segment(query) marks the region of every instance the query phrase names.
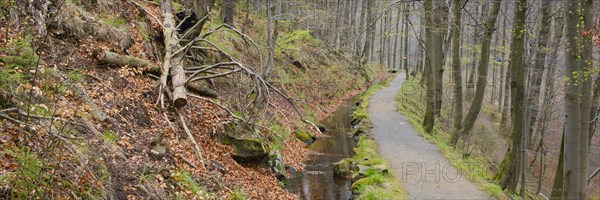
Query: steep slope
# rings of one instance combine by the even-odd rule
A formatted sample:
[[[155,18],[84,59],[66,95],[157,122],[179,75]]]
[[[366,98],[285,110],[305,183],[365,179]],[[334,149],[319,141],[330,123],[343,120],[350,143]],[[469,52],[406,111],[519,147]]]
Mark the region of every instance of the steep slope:
[[[162,55],[160,28],[161,13],[158,4],[118,0],[111,3],[110,10],[96,4],[76,2],[63,4],[53,1],[44,7],[36,2],[9,3],[0,13],[0,124],[0,196],[11,198],[34,197],[64,199],[86,198],[101,199],[215,198],[289,199],[295,198],[282,188],[272,168],[262,162],[239,162],[234,159],[238,153],[236,147],[224,144],[223,138],[230,137],[224,127],[237,117],[255,122],[260,146],[272,152],[280,152],[285,168],[301,169],[304,144],[289,135],[296,130],[312,130],[312,127],[300,121],[288,99],[272,94],[263,112],[249,112],[244,106],[252,101],[253,91],[243,83],[247,77],[238,74],[222,77],[203,83],[202,87],[217,93],[218,97],[189,98],[187,106],[177,111],[171,105],[161,106],[158,83],[148,69],[100,63],[94,56],[99,49],[149,60],[152,65],[159,66]],[[268,82],[287,95],[299,108],[302,115],[311,121],[322,119],[342,100],[357,92],[369,81],[382,77],[384,70],[376,66],[360,66],[350,55],[326,51],[323,42],[312,38],[309,31],[292,29],[283,25],[275,55],[275,70]],[[229,31],[206,38],[240,61],[260,73],[265,52],[256,52],[242,39]],[[265,19],[250,13],[251,22],[240,23],[235,25],[260,45],[265,44],[264,28]],[[223,55],[199,52],[198,63],[187,64],[213,64],[224,60]],[[219,25],[216,19],[208,22],[206,29],[211,30]],[[77,19],[87,23],[84,27],[70,26],[78,21],[68,19]],[[198,153],[185,128],[189,130],[199,147]],[[123,40],[114,40],[119,35],[128,36]]]

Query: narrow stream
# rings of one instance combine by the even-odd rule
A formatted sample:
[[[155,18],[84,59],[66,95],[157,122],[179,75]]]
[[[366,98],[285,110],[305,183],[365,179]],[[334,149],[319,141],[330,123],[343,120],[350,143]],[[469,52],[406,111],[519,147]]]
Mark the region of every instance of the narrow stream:
[[[353,153],[354,142],[351,136],[352,128],[350,124],[352,111],[354,110],[354,100],[349,100],[341,105],[333,114],[322,122],[327,129],[325,133],[326,137],[320,137],[313,143],[308,146],[309,153],[309,157],[305,164],[305,170],[291,175],[287,182],[287,190],[297,195],[301,199],[328,199],[341,200],[350,199],[352,195],[350,191],[351,183],[350,179],[344,178],[334,177],[332,163],[336,162],[344,158],[351,157]]]

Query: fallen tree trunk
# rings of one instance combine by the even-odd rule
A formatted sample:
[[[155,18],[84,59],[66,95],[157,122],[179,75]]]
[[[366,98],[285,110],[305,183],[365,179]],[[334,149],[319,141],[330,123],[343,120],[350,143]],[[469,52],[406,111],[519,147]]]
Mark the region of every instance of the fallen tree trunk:
[[[109,51],[99,49],[94,51],[93,56],[98,62],[120,66],[125,66],[145,68],[144,71],[152,74],[161,75],[160,68],[156,65],[147,60],[132,56],[119,54]]]
[[[111,64],[125,66],[125,65],[135,67],[146,67],[152,64],[149,61],[139,58],[132,56],[127,55],[123,55],[116,53],[100,49],[94,51],[93,55],[98,61]]]
[[[185,86],[187,80],[183,64],[184,51],[178,51],[183,48],[181,44],[179,44],[180,40],[177,35],[176,28],[177,28],[172,10],[171,1],[167,0],[161,0],[161,11],[164,18],[163,23],[164,27],[163,31],[165,48],[166,49],[161,71],[161,82],[163,89],[168,89],[168,84],[167,80],[170,71],[171,79],[171,85],[173,89],[172,93],[173,93],[172,97],[173,105],[177,108],[181,108],[187,104],[187,92]]]
[[[192,81],[194,82],[189,82],[186,84],[186,88],[192,92],[193,92],[201,96],[212,98],[216,98],[218,97],[218,93],[214,90],[209,88],[208,84],[206,82],[202,81]]]
[[[91,35],[98,41],[106,42],[117,43],[121,51],[126,51],[134,42],[133,40],[127,32],[120,30],[98,19],[92,14],[72,4],[65,4],[65,10],[58,15],[57,21],[59,29],[58,30],[58,34],[70,33],[82,38]]]

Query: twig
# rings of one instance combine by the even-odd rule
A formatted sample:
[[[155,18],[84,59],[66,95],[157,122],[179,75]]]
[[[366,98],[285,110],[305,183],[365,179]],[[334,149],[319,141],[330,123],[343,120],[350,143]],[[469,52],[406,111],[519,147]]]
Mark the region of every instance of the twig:
[[[19,114],[26,117],[41,119],[52,120],[56,120],[71,124],[80,126],[84,126],[83,124],[62,118],[58,117],[51,117],[36,115],[27,113],[18,108],[11,111],[15,111]]]
[[[177,114],[179,117],[180,122],[182,125],[188,137],[193,144],[196,152],[200,158],[200,162],[203,164],[204,164],[204,160],[202,154],[198,144],[194,138],[193,134],[191,132],[188,128],[184,118],[178,108],[175,108],[175,110]]]
[[[196,169],[198,168],[196,165],[181,155],[179,153],[177,156],[187,164],[193,168]]]
[[[128,0],[132,3],[135,4],[135,5],[143,10],[153,18],[161,27],[162,28],[164,28],[164,26],[160,20],[148,10],[145,7],[138,3],[134,0]],[[147,1],[144,2],[148,3]]]
[[[0,117],[1,117],[10,121],[17,124],[22,124],[24,123],[7,115],[1,114],[0,113]]]

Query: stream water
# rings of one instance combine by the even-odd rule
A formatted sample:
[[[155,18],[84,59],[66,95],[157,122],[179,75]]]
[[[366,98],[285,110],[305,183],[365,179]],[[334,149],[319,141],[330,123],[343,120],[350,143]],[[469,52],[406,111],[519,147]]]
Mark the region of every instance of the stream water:
[[[350,123],[352,111],[354,110],[354,100],[349,100],[343,104],[330,116],[322,122],[327,129],[324,137],[320,137],[313,143],[308,146],[309,153],[309,157],[305,162],[305,169],[292,174],[287,182],[287,190],[295,194],[301,199],[328,199],[341,200],[350,199],[352,195],[350,190],[351,182],[349,178],[341,178],[333,176],[333,168],[332,163],[336,162],[344,158],[351,157],[353,153],[354,142],[351,136],[352,128]]]

